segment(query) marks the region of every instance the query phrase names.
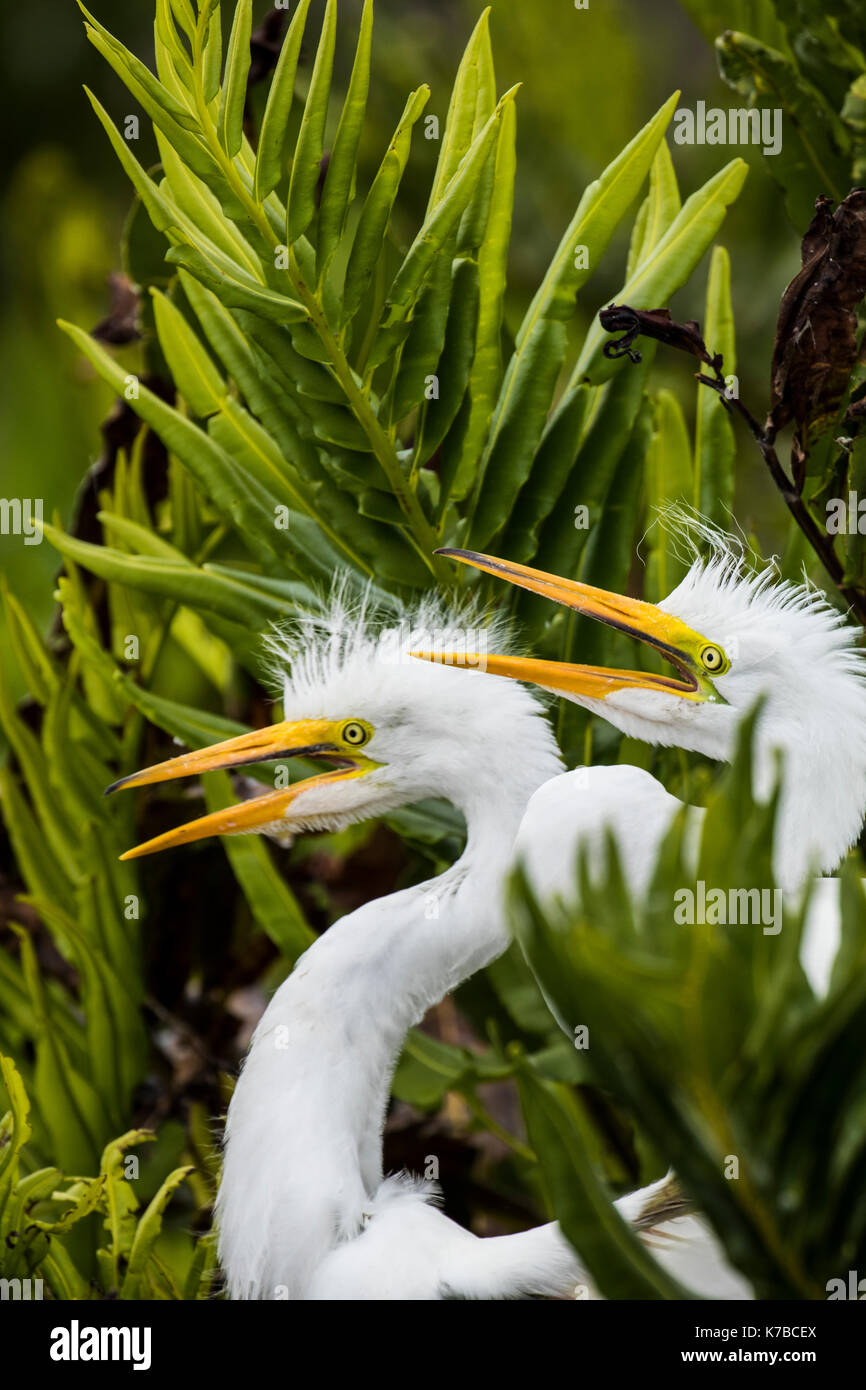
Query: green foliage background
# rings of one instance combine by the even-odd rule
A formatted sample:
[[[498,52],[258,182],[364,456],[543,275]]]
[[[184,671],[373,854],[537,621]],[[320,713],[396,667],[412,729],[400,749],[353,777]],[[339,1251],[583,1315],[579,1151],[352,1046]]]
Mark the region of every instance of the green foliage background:
[[[340,567],[396,595],[468,581],[431,556],[436,544],[470,544],[656,599],[676,583],[682,559],[647,518],[680,497],[726,525],[732,506],[749,539],[781,549],[787,573],[808,558],[754,457],[740,450],[717,398],[699,392],[680,364],[647,351],[639,368],[604,358],[596,311],[613,299],[697,317],[749,399],[763,400],[778,295],[796,268],[805,208],[824,187],[822,168],[786,167],[784,200],[755,152],[673,147],[663,137],[676,103],[734,104],[697,25],[676,7],[617,4],[582,12],[552,1],[493,12],[492,31],[477,5],[378,5],[368,93],[369,7],[311,5],[296,57],[251,91],[244,120],[250,6],[223,5],[223,86],[214,59],[218,19],[198,26],[190,4],[159,2],[153,79],[153,38],[142,11],[107,3],[90,21],[90,48],[73,7],[4,15],[8,114],[23,132],[3,187],[6,306],[0,330],[5,495],[45,498],[46,545],[5,537],[0,723],[5,741],[0,1043],[11,1110],[0,1160],[0,1222],[9,1277],[39,1271],[55,1297],[208,1297],[214,1265],[208,1227],[219,1162],[213,1131],[255,1016],[314,934],[356,903],[437,871],[460,851],[462,827],[450,808],[430,804],[277,854],[258,839],[228,840],[139,869],[116,862],[121,850],[181,817],[183,791],[104,802],[101,789],[119,773],[166,755],[170,737],[195,747],[270,720],[256,634]],[[482,1230],[516,1229],[559,1207],[556,1172],[568,1171],[597,1219],[603,1195],[662,1174],[670,1155],[650,1112],[583,1061],[556,1028],[516,947],[411,1036],[395,1079],[387,1164],[419,1168],[434,1143],[452,1213]],[[626,744],[566,705],[557,717],[565,757],[643,762],[691,800],[707,795],[711,769]],[[528,642],[544,655],[620,664],[616,637],[490,587],[490,597],[512,603]],[[106,275],[121,266],[141,289],[142,337],[109,348],[86,331],[107,314]],[[680,1165],[764,1291],[810,1291],[815,1270],[794,1276],[761,1259],[684,1158]],[[584,1165],[562,1170],[555,1142],[537,1143],[539,1098],[578,1113]],[[593,1256],[604,1287],[671,1295],[654,1273],[619,1277],[625,1257],[600,1243]],[[736,22],[794,52],[767,5],[737,7]],[[228,777],[212,773],[202,791],[211,810],[232,799]],[[721,6],[686,7],[712,36]],[[183,34],[203,51],[194,82]],[[119,134],[129,113],[141,118],[140,140]],[[425,400],[424,380],[436,372],[441,397]],[[438,139],[424,139],[425,115],[439,118]],[[577,506],[589,506],[590,529],[575,526]],[[518,1074],[529,1134],[516,1104]]]

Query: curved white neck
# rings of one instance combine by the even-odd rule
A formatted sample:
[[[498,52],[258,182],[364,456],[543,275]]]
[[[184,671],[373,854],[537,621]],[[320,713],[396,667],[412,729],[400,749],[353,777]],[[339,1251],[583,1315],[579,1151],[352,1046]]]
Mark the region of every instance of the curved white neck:
[[[271,1002],[256,1031],[228,1113],[224,1173],[218,1201],[220,1256],[233,1296],[280,1297],[282,1284],[290,1298],[302,1291],[318,1261],[340,1236],[357,1234],[363,1222],[365,1208],[382,1179],[381,1139],[392,1072],[408,1031],[443,995],[506,949],[508,939],[500,895],[519,822],[531,793],[562,768],[551,750],[527,765],[487,769],[462,796],[469,838],[462,858],[438,878],[369,904],[337,922],[304,954]]]

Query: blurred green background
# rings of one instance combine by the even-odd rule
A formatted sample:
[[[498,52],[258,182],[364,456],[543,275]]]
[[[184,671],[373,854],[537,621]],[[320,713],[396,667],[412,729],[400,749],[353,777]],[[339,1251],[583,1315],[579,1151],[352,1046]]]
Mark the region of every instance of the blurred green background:
[[[67,525],[101,451],[99,427],[110,407],[110,393],[54,327],[57,316],[92,327],[109,311],[108,274],[121,266],[120,235],[130,204],[129,188],[81,89],[91,85],[120,124],[132,105],[125,90],[87,41],[74,0],[36,0],[26,7],[4,6],[0,15],[1,98],[6,139],[2,157],[0,348],[0,455],[4,497],[43,497],[46,520],[56,511]],[[532,5],[493,4],[491,30],[501,90],[518,80],[518,182],[510,267],[508,324],[517,324],[585,187],[679,83],[682,105],[739,105],[741,100],[719,77],[711,44],[676,0],[606,0],[579,11],[567,0],[533,0]],[[753,165],[743,193],[729,213],[721,239],[731,253],[741,395],[760,417],[767,401],[767,371],[780,292],[799,266],[799,241],[759,152],[745,146],[735,150]],[[427,80],[433,93],[428,111],[442,120],[459,55],[483,6],[479,0],[377,0],[373,84],[361,160],[371,174],[410,88]],[[52,621],[52,579],[59,562],[49,545],[24,547],[20,536],[0,536],[0,565],[42,629]],[[759,459],[740,433],[738,521],[773,549],[783,517]],[[151,7],[99,0],[98,16],[136,52],[152,62]],[[407,236],[422,214],[438,146],[422,139],[415,143],[400,204]],[[684,197],[716,171],[727,152],[713,147],[676,146],[676,166]],[[627,247],[616,241],[579,312],[591,315],[617,291]],[[675,389],[691,419],[696,398],[687,364],[678,355],[659,355],[658,382]],[[701,317],[705,266],[673,304],[681,318]],[[730,3],[720,23],[757,29],[755,7]],[[343,0],[345,32],[355,32],[361,0]],[[352,46],[340,43],[336,88],[344,87]],[[322,5],[315,3],[308,33],[316,34]],[[150,159],[144,122],[138,155]],[[259,21],[271,7],[264,2],[255,9]]]

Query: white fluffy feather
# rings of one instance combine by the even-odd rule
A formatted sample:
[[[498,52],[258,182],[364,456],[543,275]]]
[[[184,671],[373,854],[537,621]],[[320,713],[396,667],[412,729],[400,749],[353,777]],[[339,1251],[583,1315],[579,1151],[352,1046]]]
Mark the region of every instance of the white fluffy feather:
[[[218,1200],[220,1255],[232,1296],[261,1298],[390,1297],[441,1298],[460,1291],[458,1251],[474,1251],[476,1238],[445,1218],[416,1183],[383,1179],[382,1133],[391,1075],[408,1029],[450,989],[502,951],[507,943],[500,893],[520,817],[531,792],[562,768],[555,741],[535,698],[525,688],[480,674],[410,659],[409,651],[435,637],[447,651],[483,626],[474,606],[448,611],[429,600],[410,610],[374,603],[368,595],[354,605],[339,586],[329,602],[271,638],[271,655],[282,678],[286,718],[365,719],[375,730],[364,751],[381,766],[354,781],[356,819],[431,795],[446,797],[464,811],[469,839],[462,859],[437,879],[371,903],[337,922],[308,950],[276,994],[257,1028],[228,1112],[224,1172]],[[575,1259],[554,1227],[517,1246],[483,1241],[492,1297],[546,1290]],[[346,796],[336,797],[331,813],[307,816],[301,794],[291,806],[296,823],[343,824]],[[478,1261],[471,1293],[483,1296]]]

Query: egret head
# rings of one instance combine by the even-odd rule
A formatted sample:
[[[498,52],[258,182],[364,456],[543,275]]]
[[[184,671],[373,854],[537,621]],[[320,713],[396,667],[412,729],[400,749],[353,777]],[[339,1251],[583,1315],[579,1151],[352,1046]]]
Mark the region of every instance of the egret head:
[[[732,755],[738,722],[762,696],[767,704],[766,724],[792,728],[817,709],[828,719],[839,715],[863,721],[866,710],[866,656],[857,644],[860,636],[815,588],[780,582],[771,568],[754,574],[734,552],[718,553],[705,562],[697,558],[682,581],[658,606],[475,552],[451,550],[442,552],[630,635],[658,652],[671,668],[666,674],[572,664],[508,655],[486,657],[487,672],[531,682],[588,708],[628,735],[654,744],[675,745],[721,760]],[[459,664],[463,656],[456,652],[450,659]]]
[[[627,735],[652,744],[676,746],[724,761],[733,756],[739,721],[763,699],[755,737],[755,787],[759,798],[768,795],[778,775],[777,750],[785,756],[780,831],[821,869],[833,867],[860,832],[866,807],[866,655],[859,645],[861,634],[811,586],[781,582],[772,567],[755,574],[735,547],[717,542],[710,560],[696,559],[679,585],[658,606],[475,552],[448,550],[446,554],[606,624],[654,648],[671,668],[666,674],[569,664],[507,655],[486,657],[487,672],[530,682],[568,698],[601,716]]]
[[[490,629],[472,606],[447,611],[434,599],[410,609],[374,603],[369,594],[353,604],[343,586],[337,585],[328,605],[303,613],[267,638],[270,671],[278,685],[284,716],[278,723],[172,759],[119,780],[109,790],[144,785],[267,761],[280,763],[295,757],[315,758],[333,765],[329,770],[211,814],[155,838],[122,856],[127,859],[215,835],[256,831],[281,835],[307,830],[337,830],[349,824],[432,796],[448,799],[469,814],[480,799],[493,803],[513,785],[515,796],[524,798],[561,767],[553,737],[538,700],[522,687],[444,665],[428,666],[413,660],[408,653],[420,644],[442,650],[504,640],[503,625]]]

